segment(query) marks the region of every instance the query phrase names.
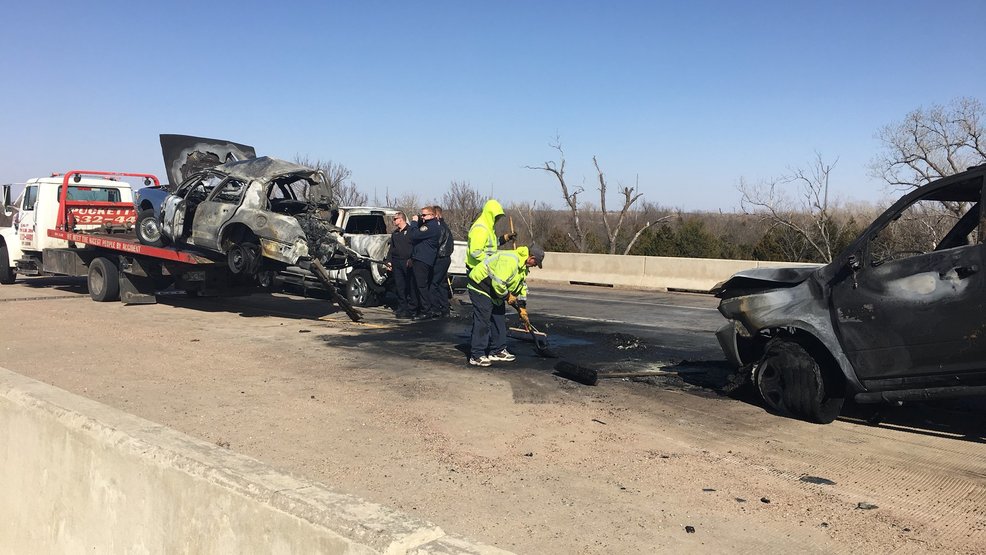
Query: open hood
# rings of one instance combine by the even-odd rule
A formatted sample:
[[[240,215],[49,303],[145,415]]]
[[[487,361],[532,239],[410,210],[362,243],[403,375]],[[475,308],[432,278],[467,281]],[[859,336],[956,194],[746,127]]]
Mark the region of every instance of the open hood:
[[[160,140],[165,166],[169,183],[176,186],[186,178],[195,172],[229,162],[256,158],[256,152],[254,147],[223,140],[171,134],[160,134]]]

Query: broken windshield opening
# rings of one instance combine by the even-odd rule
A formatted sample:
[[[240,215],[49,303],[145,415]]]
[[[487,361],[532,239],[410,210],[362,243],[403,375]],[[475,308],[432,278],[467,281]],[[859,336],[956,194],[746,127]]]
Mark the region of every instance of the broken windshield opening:
[[[976,201],[981,193],[981,184],[972,189],[967,181],[961,189],[938,191],[928,197],[916,200],[890,219],[885,226],[872,236],[869,244],[870,262],[875,266],[891,260],[896,260],[938,251],[980,243],[982,239],[980,202]]]

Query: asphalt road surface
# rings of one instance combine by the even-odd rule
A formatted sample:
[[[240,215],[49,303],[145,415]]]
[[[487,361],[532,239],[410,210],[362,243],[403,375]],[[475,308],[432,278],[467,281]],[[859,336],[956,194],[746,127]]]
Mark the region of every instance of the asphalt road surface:
[[[818,426],[768,414],[752,396],[720,394],[721,378],[729,372],[712,334],[722,321],[710,296],[579,287],[534,287],[529,304],[533,321],[547,333],[554,358],[541,357],[520,335],[509,343],[519,360],[484,370],[466,366],[469,307],[456,302],[456,318],[418,323],[396,322],[385,308],[367,309],[365,323],[354,324],[323,300],[286,295],[193,299],[171,294],[150,307],[90,302],[79,279],[39,278],[0,287],[0,365],[327,484],[331,488],[403,510],[472,539],[523,553],[790,552],[844,553],[981,552],[986,542],[986,473],[983,413],[960,403],[871,408],[852,406],[832,425]],[[603,380],[591,388],[556,375],[561,361],[605,372],[663,370],[670,375]]]

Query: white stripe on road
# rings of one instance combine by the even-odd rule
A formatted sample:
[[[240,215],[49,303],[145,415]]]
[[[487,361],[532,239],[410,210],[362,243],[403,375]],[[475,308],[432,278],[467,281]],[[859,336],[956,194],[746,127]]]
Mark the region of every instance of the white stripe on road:
[[[593,300],[605,303],[618,303],[645,306],[649,306],[671,308],[676,308],[701,311],[719,311],[715,308],[686,306],[660,303],[653,303],[613,299],[594,298]],[[544,297],[549,297],[565,299],[572,299],[572,295],[565,295],[548,293],[541,291],[536,291],[533,296],[529,293],[529,298],[535,298],[539,296]]]
[[[631,322],[609,319],[576,316],[565,314],[558,314],[542,312],[538,311],[535,318],[542,316],[561,319],[584,321],[596,323],[616,324],[628,326],[661,329],[667,329],[673,327],[677,330],[682,331],[714,332],[716,330],[711,330],[699,328],[687,328],[670,326],[666,323],[660,324]]]

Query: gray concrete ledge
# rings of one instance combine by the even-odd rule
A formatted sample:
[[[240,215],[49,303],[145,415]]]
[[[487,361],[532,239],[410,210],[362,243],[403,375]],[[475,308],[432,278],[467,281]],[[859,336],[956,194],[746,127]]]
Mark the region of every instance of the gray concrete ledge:
[[[748,269],[805,266],[818,267],[818,264],[737,260],[687,258],[549,252],[545,257],[543,269],[533,269],[528,280],[532,283],[583,283],[635,289],[665,291],[669,289],[708,292],[718,283],[727,279],[737,272]]]
[[[461,553],[496,554],[508,552],[446,535],[441,528],[387,508],[329,490],[326,486],[280,472],[261,462],[7,370],[0,368],[0,518],[0,553],[329,553]]]

